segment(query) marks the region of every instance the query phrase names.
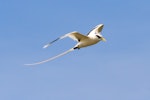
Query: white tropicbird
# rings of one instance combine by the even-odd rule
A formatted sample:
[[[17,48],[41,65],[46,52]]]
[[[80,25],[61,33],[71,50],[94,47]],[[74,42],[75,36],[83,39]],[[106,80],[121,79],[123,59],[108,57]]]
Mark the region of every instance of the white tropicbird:
[[[50,46],[50,45],[58,40],[60,40],[64,38],[68,37],[78,42],[74,47],[58,55],[43,61],[34,63],[32,64],[24,64],[27,65],[36,65],[44,63],[55,59],[68,53],[75,50],[75,49],[79,49],[85,47],[95,44],[102,40],[102,41],[106,41],[104,37],[101,35],[101,31],[102,31],[104,25],[102,24],[100,24],[98,25],[87,34],[87,36],[85,35],[83,35],[76,31],[71,32],[64,35],[60,37],[45,45],[43,48],[46,48]]]

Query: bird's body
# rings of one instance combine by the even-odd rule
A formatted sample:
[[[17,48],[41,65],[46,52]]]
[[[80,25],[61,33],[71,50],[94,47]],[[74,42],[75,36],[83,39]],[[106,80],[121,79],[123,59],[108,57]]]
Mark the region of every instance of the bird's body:
[[[105,39],[100,33],[102,30],[104,25],[103,24],[99,24],[101,25],[98,25],[93,29],[86,35],[83,35],[76,31],[72,32],[69,33],[64,35],[65,36],[62,36],[47,44],[42,48],[46,48],[48,47],[53,43],[59,40],[64,38],[69,37],[74,40],[78,42],[74,47],[65,52],[53,57],[43,61],[31,64],[25,64],[28,65],[35,65],[40,64],[45,62],[50,61],[66,54],[70,52],[76,50],[74,49],[79,49],[85,47],[96,44],[97,43],[102,40],[103,41],[105,41]]]
[[[98,37],[95,38],[87,36],[87,37],[83,39],[79,42],[77,43],[76,47],[81,48],[89,46],[95,44],[101,40],[97,39],[96,38]]]

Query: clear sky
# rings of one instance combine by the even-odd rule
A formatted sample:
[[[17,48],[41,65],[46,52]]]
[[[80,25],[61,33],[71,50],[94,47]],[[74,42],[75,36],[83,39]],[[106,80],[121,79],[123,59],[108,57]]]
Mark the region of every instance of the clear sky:
[[[1,0],[0,3],[0,59],[0,100],[150,100],[150,27],[150,0],[72,0],[74,1],[68,0]],[[58,54],[74,46],[77,43],[68,38],[65,39],[58,42],[46,49],[42,48],[45,44],[60,36],[72,31],[78,31],[86,35],[92,28],[103,22],[104,26],[102,33],[107,40],[107,42],[101,42],[95,45],[72,52],[62,57],[47,63],[32,67],[22,65],[24,64],[43,60]]]

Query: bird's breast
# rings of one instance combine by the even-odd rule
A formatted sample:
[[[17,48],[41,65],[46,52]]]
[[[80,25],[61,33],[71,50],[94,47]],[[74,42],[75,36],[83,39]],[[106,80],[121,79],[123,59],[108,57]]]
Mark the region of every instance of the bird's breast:
[[[93,45],[99,42],[101,40],[89,38],[87,39],[83,39],[85,40],[80,41],[78,46],[79,48],[86,47],[92,45]]]

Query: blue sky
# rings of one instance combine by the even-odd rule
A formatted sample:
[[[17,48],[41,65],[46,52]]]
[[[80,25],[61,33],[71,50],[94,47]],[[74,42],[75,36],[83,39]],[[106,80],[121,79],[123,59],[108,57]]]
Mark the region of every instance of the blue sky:
[[[59,1],[57,0],[1,0],[0,3],[0,43],[1,49],[0,56],[0,99],[3,100],[150,100],[150,59],[150,38],[150,30],[149,26],[150,20],[150,13],[149,0],[128,0],[124,1],[118,0],[93,0],[89,1],[85,0],[74,0],[76,1],[64,0]],[[95,45],[72,52],[60,58],[50,62],[33,67],[25,66],[22,64],[29,63],[43,60],[58,54],[74,46],[77,43],[67,38],[58,42],[47,49],[42,48],[45,44],[60,36],[72,31],[78,31],[84,34],[86,34],[95,26],[102,23],[105,25],[102,34],[107,40],[107,42],[101,42]]]

